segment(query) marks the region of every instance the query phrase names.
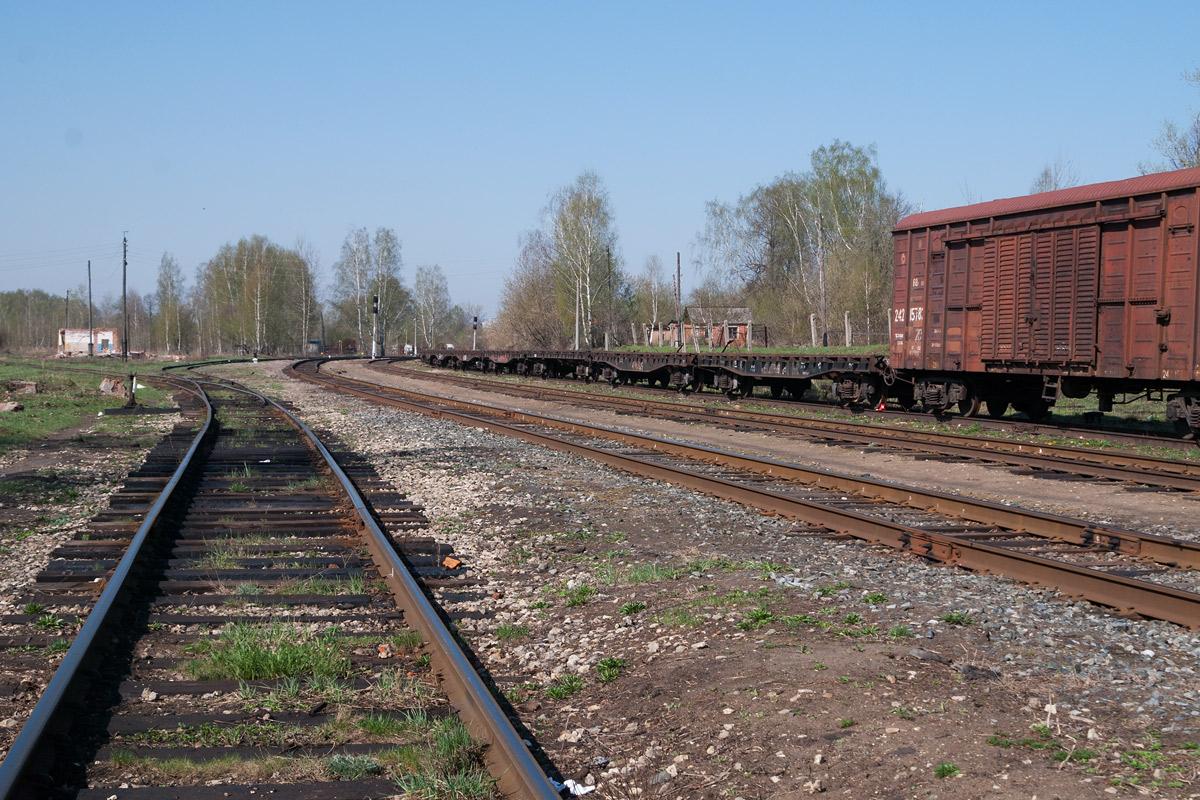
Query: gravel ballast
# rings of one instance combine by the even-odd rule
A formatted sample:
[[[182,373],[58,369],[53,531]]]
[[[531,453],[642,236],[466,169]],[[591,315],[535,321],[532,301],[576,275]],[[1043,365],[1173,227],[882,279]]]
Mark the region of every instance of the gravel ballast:
[[[437,537],[452,544],[480,586],[443,599],[448,610],[470,613],[458,626],[562,775],[599,786],[595,796],[771,797],[834,793],[855,797],[1108,797],[1115,793],[1195,796],[1200,636],[1170,624],[1122,619],[1096,607],[1001,579],[935,566],[852,541],[809,535],[787,520],[765,517],[742,507],[462,426],[338,397],[304,384],[280,383],[279,364],[220,368],[220,373],[276,389],[307,421],[364,455],[384,478],[425,506]]]

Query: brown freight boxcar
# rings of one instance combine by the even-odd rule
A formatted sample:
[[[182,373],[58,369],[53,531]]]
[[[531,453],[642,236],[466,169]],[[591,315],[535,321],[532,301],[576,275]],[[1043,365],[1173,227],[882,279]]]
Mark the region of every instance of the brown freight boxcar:
[[[911,215],[900,221],[894,232],[894,291],[890,361],[914,392],[900,399],[937,410],[956,403],[964,413],[975,413],[984,402],[990,415],[1001,416],[1010,404],[1033,417],[1043,416],[1060,394],[1080,398],[1096,390],[1102,410],[1110,410],[1114,396],[1145,393],[1158,398],[1169,392],[1168,416],[1200,429],[1200,333],[1198,329],[1200,174],[1199,167]]]

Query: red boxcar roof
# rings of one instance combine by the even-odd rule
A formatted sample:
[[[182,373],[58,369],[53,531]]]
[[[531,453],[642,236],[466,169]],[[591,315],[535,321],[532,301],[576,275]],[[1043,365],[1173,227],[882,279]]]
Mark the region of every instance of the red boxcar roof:
[[[896,227],[897,231],[936,226],[951,223],[1000,216],[1129,196],[1134,196],[1200,186],[1200,167],[1144,175],[1129,179],[1092,184],[1017,197],[1000,199],[969,205],[912,214],[900,220]]]

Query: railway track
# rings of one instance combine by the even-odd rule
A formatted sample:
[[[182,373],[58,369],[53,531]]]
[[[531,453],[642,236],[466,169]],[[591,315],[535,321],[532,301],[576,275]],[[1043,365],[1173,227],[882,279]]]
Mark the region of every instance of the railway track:
[[[1098,526],[1083,521],[773,461],[558,418],[439,397],[321,372],[315,359],[288,367],[289,374],[341,393],[482,428],[558,450],[584,456],[635,474],[662,480],[805,522],[814,534],[846,535],[910,552],[929,559],[1045,586],[1130,613],[1200,628],[1200,595],[1195,592],[1200,564],[1200,545],[1170,538]]]
[[[642,398],[477,378],[432,371],[417,371],[385,362],[371,362],[372,368],[385,372],[534,399],[563,401],[576,405],[654,417],[766,432],[831,444],[919,453],[955,460],[997,463],[1029,470],[1035,475],[1055,477],[1070,475],[1177,491],[1200,491],[1200,463],[1189,462],[1139,455],[1132,452],[1037,444],[951,433],[888,427],[839,419],[825,419],[759,412],[739,408],[697,405],[648,397]]]
[[[470,584],[437,543],[421,535],[425,523],[419,507],[388,489],[367,466],[345,469],[313,432],[280,405],[239,387],[168,379],[191,390],[194,428],[173,433],[130,480],[110,511],[57,551],[24,600],[23,613],[3,619],[0,659],[6,670],[33,668],[66,649],[61,661],[0,766],[0,798],[54,798],[176,800],[261,796],[322,800],[419,795],[559,797],[553,786],[422,588]]]
[[[1130,446],[1152,447],[1190,452],[1197,450],[1198,440],[1181,437],[1179,433],[1167,430],[1165,423],[1146,422],[1139,425],[1131,423],[1106,424],[1102,422],[1092,426],[1023,420],[1010,417],[994,418],[978,415],[967,417],[957,413],[932,414],[928,412],[907,411],[892,407],[881,410],[864,411],[827,402],[804,400],[789,396],[786,400],[759,394],[742,400],[732,399],[727,402],[736,409],[738,402],[751,402],[760,405],[778,408],[782,411],[799,409],[829,415],[861,418],[866,416],[883,420],[908,421],[926,423],[936,422],[949,428],[985,429],[1061,440],[1074,440],[1082,443],[1101,439]],[[679,389],[646,385],[622,385],[626,389],[650,396],[680,395]],[[551,378],[544,375],[538,377],[539,385],[551,380],[560,380],[566,383],[578,382],[572,378]],[[408,358],[389,358],[388,361],[412,360]]]

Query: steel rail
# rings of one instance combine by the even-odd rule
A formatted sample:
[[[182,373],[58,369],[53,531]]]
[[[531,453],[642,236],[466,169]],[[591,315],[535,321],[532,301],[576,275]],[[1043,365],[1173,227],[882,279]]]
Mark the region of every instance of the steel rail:
[[[946,432],[922,431],[856,422],[829,420],[739,409],[696,405],[650,398],[637,398],[550,387],[536,387],[488,379],[379,366],[376,362],[369,362],[372,368],[391,374],[405,375],[465,386],[483,386],[502,393],[537,398],[551,397],[603,407],[613,407],[710,423],[717,419],[777,432],[786,432],[811,437],[816,433],[868,445],[891,444],[909,450],[1089,476],[1188,491],[1200,491],[1200,464],[1140,455],[1069,446],[1017,442]]]
[[[560,798],[559,794],[435,608],[396,550],[388,536],[379,526],[358,489],[326,446],[306,424],[276,401],[256,391],[224,381],[198,381],[249,394],[272,407],[305,436],[311,447],[319,453],[352,504],[364,530],[368,547],[379,571],[409,622],[419,629],[431,651],[433,662],[440,670],[444,690],[472,733],[490,745],[483,755],[491,773],[506,796],[526,798]]]
[[[588,457],[629,472],[669,482],[824,527],[862,539],[915,553],[924,557],[978,571],[995,573],[1045,586],[1123,611],[1169,621],[1194,628],[1200,627],[1200,594],[1093,570],[1055,560],[922,529],[844,509],[815,503],[766,489],[688,471],[619,452],[592,447],[454,408],[471,408],[507,419],[611,439],[640,443],[658,451],[692,453],[691,458],[721,455],[723,465],[759,465],[758,472],[784,477],[789,465],[673,443],[578,423],[574,423],[379,386],[343,376],[329,377],[296,368],[311,362],[299,362],[285,370],[292,376],[346,393],[420,413],[483,428],[554,449]],[[1192,551],[1196,546],[1158,537],[1148,537]],[[999,507],[1019,518],[1028,513]],[[1136,542],[1143,534],[1131,534]]]
[[[1152,422],[1141,425],[1144,432],[1139,432],[1131,425],[1120,426],[1102,425],[1092,427],[1014,419],[1010,417],[996,418],[978,415],[967,417],[954,413],[935,415],[929,412],[906,411],[890,407],[882,411],[869,411],[872,416],[927,422],[933,420],[949,426],[978,426],[1000,430],[1009,430],[1030,435],[1048,435],[1061,437],[1087,439],[1104,438],[1136,445],[1188,450],[1196,449],[1200,440],[1182,439],[1179,435],[1151,430]],[[849,416],[856,416],[862,413],[832,403],[797,400],[784,401],[755,396],[754,402],[777,404],[782,407],[812,410]],[[656,392],[672,392],[676,390],[636,387],[640,390]]]
[[[64,703],[82,678],[82,666],[102,633],[107,627],[155,525],[174,492],[193,464],[194,457],[214,429],[212,404],[200,387],[196,386],[195,391],[204,404],[206,415],[204,421],[171,477],[162,489],[148,511],[64,657],[9,750],[0,768],[0,799],[9,798],[54,720],[63,709]]]
[[[697,459],[795,481],[843,493],[872,497],[888,502],[1039,536],[1100,548],[1173,566],[1200,569],[1200,544],[1157,535],[1092,524],[1084,520],[1014,507],[968,497],[843,474],[824,468],[803,466],[773,459],[745,455],[696,444],[686,444],[657,437],[533,413],[491,407],[487,405],[378,385],[339,375],[338,380],[352,381],[419,399],[431,399],[473,412],[500,414],[505,418],[618,441],[686,458]]]

